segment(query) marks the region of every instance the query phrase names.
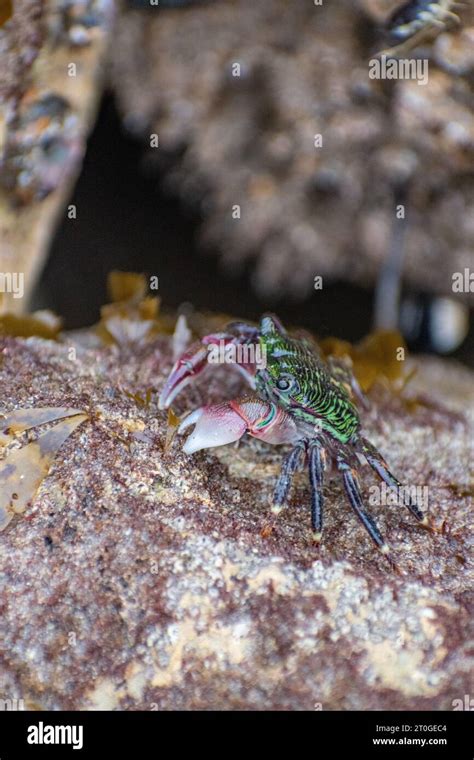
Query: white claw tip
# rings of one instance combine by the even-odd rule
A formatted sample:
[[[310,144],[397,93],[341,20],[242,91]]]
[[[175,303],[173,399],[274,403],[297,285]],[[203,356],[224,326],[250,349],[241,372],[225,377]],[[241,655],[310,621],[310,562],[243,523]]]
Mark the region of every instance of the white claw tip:
[[[180,434],[187,428],[191,425],[196,424],[202,415],[204,409],[200,408],[188,414],[182,420],[178,428],[178,433]]]
[[[283,506],[281,505],[274,504],[271,506],[271,510],[272,514],[277,515],[279,515],[283,510]]]
[[[181,433],[190,426],[195,425],[195,428],[184,444],[183,449],[184,453],[191,454],[202,449],[221,446],[234,442],[242,437],[246,430],[246,422],[225,402],[220,405],[199,408],[187,416],[180,424],[177,432]]]
[[[193,440],[193,436],[190,436],[182,446],[182,450],[185,454],[190,455],[204,448],[199,441]]]
[[[319,544],[321,541],[322,537],[322,533],[320,532],[312,532],[312,539],[315,544]]]

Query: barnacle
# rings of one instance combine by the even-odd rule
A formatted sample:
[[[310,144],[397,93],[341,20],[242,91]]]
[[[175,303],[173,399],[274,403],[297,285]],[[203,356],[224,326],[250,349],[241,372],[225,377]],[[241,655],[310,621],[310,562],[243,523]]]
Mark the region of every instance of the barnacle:
[[[34,497],[42,481],[48,473],[57,453],[65,441],[79,425],[87,419],[87,414],[81,410],[69,408],[45,408],[35,409],[20,409],[3,416],[0,443],[7,451],[16,440],[16,436],[32,428],[59,420],[63,420],[41,434],[34,440],[19,448],[12,448],[0,465],[0,530],[5,529],[15,515],[23,513]]]
[[[23,96],[11,122],[0,166],[1,170],[0,175],[2,185],[16,202],[21,205],[45,198],[58,187],[73,167],[79,163],[83,152],[82,136],[80,132],[79,118],[68,100],[54,92],[48,91],[39,92],[34,88],[30,88]]]
[[[49,31],[53,44],[68,44],[74,47],[81,47],[90,45],[101,32],[102,28],[107,25],[111,17],[113,9],[112,0],[56,0],[52,8],[51,16],[49,20]]]
[[[175,360],[182,354],[187,346],[190,342],[192,335],[192,333],[187,324],[186,316],[182,314],[178,317],[173,334],[172,342],[173,358]]]
[[[136,344],[143,345],[161,332],[172,333],[172,321],[165,317],[159,316],[160,300],[157,296],[147,296],[147,283],[145,275],[135,273],[114,271],[109,274],[107,284],[108,293],[112,303],[103,306],[101,310],[101,319],[95,329],[104,343],[124,347]]]

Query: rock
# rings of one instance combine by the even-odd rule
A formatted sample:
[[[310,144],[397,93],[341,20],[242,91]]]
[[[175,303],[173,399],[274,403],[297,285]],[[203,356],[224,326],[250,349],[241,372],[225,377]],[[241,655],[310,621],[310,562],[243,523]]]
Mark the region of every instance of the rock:
[[[44,262],[52,235],[80,170],[87,137],[93,123],[103,83],[102,65],[111,27],[114,5],[108,0],[76,0],[72,3],[61,0],[18,0],[12,17],[0,30],[0,272],[21,273],[24,278],[24,295],[18,299],[8,291],[0,294],[0,311],[19,312],[26,310],[28,301]]]
[[[350,511],[337,478],[325,486],[326,520],[323,544],[317,550],[310,541],[307,481],[300,475],[286,510],[272,521],[268,505],[283,450],[251,440],[186,457],[177,439],[165,454],[166,417],[150,399],[150,388],[159,389],[172,363],[173,340],[162,335],[134,347],[103,346],[90,332],[64,335],[62,341],[3,337],[0,372],[4,410],[61,406],[89,414],[63,444],[31,505],[1,533],[0,697],[23,698],[26,706],[48,709],[347,709],[448,710],[472,688],[472,625],[473,615],[472,512],[473,374],[459,365],[435,359],[420,358],[417,373],[400,396],[379,385],[371,393],[373,408],[364,416],[366,432],[405,482],[428,487],[428,511],[438,532],[430,533],[415,525],[407,509],[374,505],[370,508],[393,548],[401,573],[396,575],[376,551]],[[224,367],[181,395],[178,412],[239,393],[242,381]],[[367,471],[362,480],[367,500],[376,481]]]

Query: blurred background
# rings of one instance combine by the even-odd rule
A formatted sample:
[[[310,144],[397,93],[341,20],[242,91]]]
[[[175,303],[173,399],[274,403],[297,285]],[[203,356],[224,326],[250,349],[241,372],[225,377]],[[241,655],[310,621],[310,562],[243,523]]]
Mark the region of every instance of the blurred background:
[[[106,300],[106,276],[113,269],[137,271],[158,277],[162,307],[171,311],[184,304],[255,320],[265,310],[275,310],[285,322],[308,327],[321,336],[333,335],[354,341],[379,326],[401,329],[411,350],[449,355],[474,366],[473,293],[468,286],[454,293],[453,274],[474,272],[474,30],[471,3],[460,10],[460,24],[435,29],[406,54],[429,62],[429,82],[423,86],[413,79],[373,80],[368,75],[369,61],[389,43],[394,11],[412,12],[418,3],[372,0],[315,3],[265,0],[251,6],[238,0],[181,3],[170,0],[152,8],[139,0],[115,4],[97,0],[47,4],[35,22],[55,38],[48,52],[49,70],[56,74],[67,61],[78,63],[78,80],[93,62],[102,76],[55,85],[80,124],[63,121],[50,138],[39,170],[17,137],[31,121],[31,96],[22,112],[22,101],[6,139],[2,165],[3,187],[12,208],[4,228],[21,230],[11,250],[21,250],[31,266],[30,310],[50,308],[62,316],[66,329],[86,326],[98,321],[100,307]],[[42,47],[29,57],[40,100],[53,85],[41,67]],[[24,242],[35,225],[49,227],[40,244]],[[50,181],[55,162],[70,168],[70,177]],[[45,210],[55,195],[59,202],[44,223]],[[95,111],[78,105],[79,88],[83,101],[95,101]],[[75,206],[77,218],[70,218],[66,204]],[[403,220],[396,217],[400,203],[406,211]],[[80,143],[84,157],[73,159]],[[21,151],[23,175],[16,169]],[[322,277],[322,289],[314,289],[317,277]],[[25,165],[30,183],[25,194]],[[241,218],[232,215],[237,203]]]
[[[143,272],[159,276],[159,292],[165,309],[177,309],[186,302],[198,310],[212,310],[255,320],[266,310],[275,310],[286,323],[306,326],[322,337],[333,335],[355,342],[374,328],[374,289],[370,283],[365,287],[341,279],[324,284],[323,288],[303,298],[296,297],[294,293],[263,295],[256,290],[251,261],[240,275],[230,274],[220,261],[216,250],[203,250],[201,239],[202,215],[194,208],[186,206],[163,189],[163,177],[147,165],[143,143],[132,137],[122,126],[112,94],[108,93],[102,103],[97,124],[89,142],[83,168],[70,203],[80,209],[80,219],[72,221],[65,215],[53,239],[45,268],[33,296],[33,308],[48,308],[63,316],[66,329],[71,329],[93,324],[99,320],[100,308],[107,300],[106,285],[107,274],[114,269]],[[413,304],[413,314],[403,329],[411,350],[438,353],[436,330],[441,330],[432,314],[445,299],[415,288],[406,288],[401,302]],[[474,348],[473,311],[465,307],[466,328],[461,314],[448,314],[446,318],[453,320],[451,346],[447,353],[474,367]]]

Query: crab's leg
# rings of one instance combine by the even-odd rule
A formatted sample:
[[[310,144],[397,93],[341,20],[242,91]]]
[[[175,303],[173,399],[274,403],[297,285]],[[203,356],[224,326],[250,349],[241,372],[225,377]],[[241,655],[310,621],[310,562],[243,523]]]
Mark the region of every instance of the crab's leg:
[[[373,519],[366,511],[363,504],[359,481],[357,473],[348,463],[341,459],[338,459],[337,466],[342,473],[344,486],[352,508],[370,536],[372,540],[382,553],[388,555],[389,549]]]
[[[323,520],[323,492],[322,488],[323,482],[323,477],[326,461],[326,452],[319,442],[311,442],[309,448],[309,475],[311,487],[311,522],[313,535],[313,539],[316,543],[320,542],[322,536]]]
[[[284,459],[280,474],[275,487],[272,503],[272,513],[279,514],[283,508],[287,498],[291,484],[293,476],[300,463],[301,457],[305,450],[305,445],[303,441],[299,441]]]
[[[386,484],[390,488],[396,490],[403,487],[401,482],[391,473],[385,461],[382,456],[373,445],[366,438],[361,438],[362,451],[369,464],[377,474]],[[403,500],[406,505],[415,518],[424,525],[428,525],[429,521],[414,499],[410,497],[407,501]]]
[[[194,343],[175,363],[162,390],[159,399],[159,409],[168,408],[181,390],[198,376],[210,363],[210,348],[222,346],[224,350],[231,345],[238,346],[249,342],[247,335],[237,336],[225,332],[207,335],[199,342]],[[256,368],[252,363],[235,362],[235,366],[243,373],[251,386],[254,382],[253,378]]]
[[[370,410],[370,403],[367,397],[362,390],[352,371],[352,360],[348,357],[341,357],[329,356],[327,362],[334,379],[354,396],[357,401],[366,410]]]

